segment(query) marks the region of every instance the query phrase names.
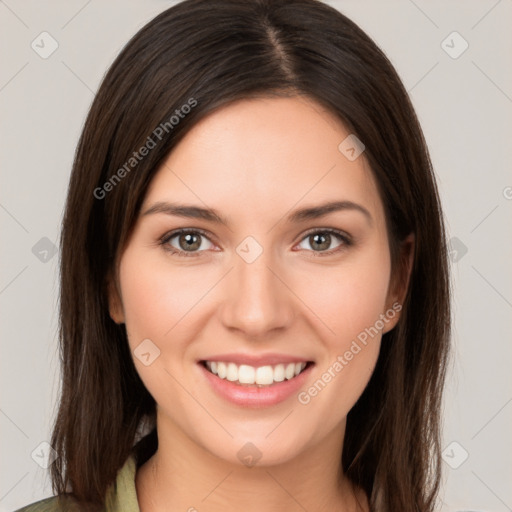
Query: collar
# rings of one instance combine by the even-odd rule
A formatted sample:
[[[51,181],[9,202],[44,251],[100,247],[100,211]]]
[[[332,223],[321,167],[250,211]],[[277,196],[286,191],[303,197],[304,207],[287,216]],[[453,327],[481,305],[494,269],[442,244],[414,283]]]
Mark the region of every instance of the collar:
[[[118,472],[115,482],[108,487],[105,503],[107,512],[140,512],[136,491],[135,482],[136,468],[136,461],[134,452],[132,451],[122,468]]]

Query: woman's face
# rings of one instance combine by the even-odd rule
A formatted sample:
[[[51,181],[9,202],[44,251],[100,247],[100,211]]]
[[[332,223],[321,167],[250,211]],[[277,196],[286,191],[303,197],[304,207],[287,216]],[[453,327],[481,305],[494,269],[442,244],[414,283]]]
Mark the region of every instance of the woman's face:
[[[394,327],[399,318],[399,297],[390,286],[390,258],[383,206],[370,170],[343,125],[318,104],[306,98],[242,100],[221,109],[199,122],[170,154],[150,185],[133,233],[120,261],[118,291],[111,296],[111,316],[117,322],[125,322],[136,369],[157,403],[160,426],[182,432],[192,442],[221,459],[241,464],[255,457],[261,465],[287,461],[331,438],[342,440],[346,416],[363,391],[376,364],[382,335]],[[339,208],[316,210],[327,203],[338,203]],[[256,378],[263,386],[236,383],[239,378],[248,384]],[[204,361],[213,362],[216,375],[206,368]],[[302,373],[290,378],[307,363]]]

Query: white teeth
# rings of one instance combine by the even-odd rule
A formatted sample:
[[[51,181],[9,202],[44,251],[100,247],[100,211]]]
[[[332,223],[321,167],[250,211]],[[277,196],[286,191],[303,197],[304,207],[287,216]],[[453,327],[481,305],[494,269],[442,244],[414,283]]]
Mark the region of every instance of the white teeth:
[[[286,379],[289,380],[300,374],[307,364],[305,362],[297,363],[280,364],[273,366],[268,365],[256,368],[248,365],[243,364],[239,366],[234,363],[207,361],[206,366],[213,374],[217,374],[219,378],[246,385],[256,384],[260,386],[267,386],[277,382],[281,382]]]
[[[293,363],[289,363],[286,368],[285,371],[285,376],[288,380],[294,377],[295,373],[295,364]]]
[[[217,373],[220,378],[225,379],[227,374],[227,370],[226,365],[225,363],[220,362],[218,363],[217,364]]]
[[[246,365],[241,365],[238,369],[238,379],[240,383],[247,384],[254,384],[256,375],[256,371],[253,367]]]
[[[227,380],[232,381],[237,381],[238,379],[238,366],[233,363],[229,363],[227,367],[227,374],[226,376]]]
[[[257,367],[256,374],[255,383],[263,385],[268,385],[273,383],[273,368],[270,366],[265,366],[261,367]]]
[[[279,364],[274,367],[274,377],[273,377],[275,382],[280,382],[284,381],[285,377],[285,371],[284,366],[283,364]]]

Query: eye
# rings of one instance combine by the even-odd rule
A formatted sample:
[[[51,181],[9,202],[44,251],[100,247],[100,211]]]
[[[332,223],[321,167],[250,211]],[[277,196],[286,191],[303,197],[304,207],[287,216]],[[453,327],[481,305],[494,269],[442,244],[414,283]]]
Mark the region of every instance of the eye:
[[[160,243],[164,249],[178,256],[182,256],[186,257],[191,256],[197,256],[199,253],[204,251],[213,247],[213,245],[205,233],[199,230],[182,229],[164,235],[160,241]],[[208,241],[205,248],[204,240]],[[208,248],[208,242],[210,245]]]
[[[161,238],[159,242],[165,250],[180,257],[199,256],[201,252],[210,249],[214,246],[205,232],[197,229],[181,229],[166,234]],[[312,248],[312,256],[327,256],[339,252],[352,244],[351,238],[342,232],[331,229],[318,229],[308,232],[300,243],[308,242]],[[339,241],[338,245],[328,250],[335,239]]]
[[[313,256],[327,256],[340,251],[349,246],[352,245],[351,239],[345,234],[336,230],[330,229],[318,229],[314,231],[311,231],[303,238],[301,243],[307,242],[313,249]],[[328,250],[332,243],[334,238],[340,241],[337,246]]]

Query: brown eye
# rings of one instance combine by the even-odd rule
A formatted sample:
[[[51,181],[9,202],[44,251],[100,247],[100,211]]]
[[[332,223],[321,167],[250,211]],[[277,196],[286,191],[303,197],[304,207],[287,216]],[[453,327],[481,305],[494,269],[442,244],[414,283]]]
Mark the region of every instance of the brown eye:
[[[301,243],[307,242],[314,253],[320,253],[319,255],[323,255],[322,253],[329,254],[336,252],[346,246],[351,245],[351,240],[345,235],[339,232],[332,230],[318,230],[308,233]],[[338,244],[333,247],[331,245],[338,239]],[[301,248],[310,250],[306,247]]]
[[[322,250],[328,250],[331,243],[331,235],[327,233],[326,234],[320,233],[315,234],[311,235],[310,234],[309,239],[311,246],[315,249]]]
[[[208,249],[214,246],[213,245],[206,235],[196,230],[182,230],[165,235],[161,242],[165,249],[179,256],[195,256]],[[209,243],[211,247],[207,247]],[[207,241],[205,245],[205,240]]]
[[[193,233],[188,233],[186,234],[182,234],[178,235],[178,244],[180,248],[186,251],[193,251],[200,248],[201,244],[201,236]]]

